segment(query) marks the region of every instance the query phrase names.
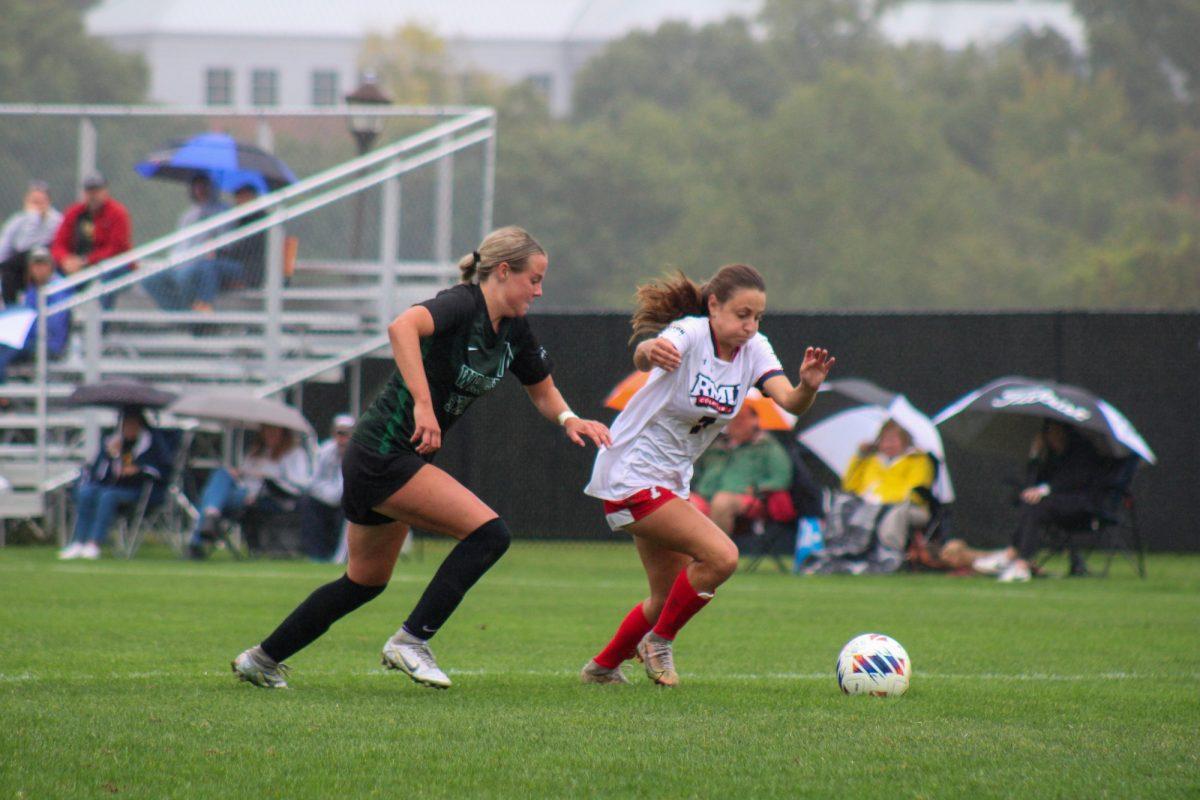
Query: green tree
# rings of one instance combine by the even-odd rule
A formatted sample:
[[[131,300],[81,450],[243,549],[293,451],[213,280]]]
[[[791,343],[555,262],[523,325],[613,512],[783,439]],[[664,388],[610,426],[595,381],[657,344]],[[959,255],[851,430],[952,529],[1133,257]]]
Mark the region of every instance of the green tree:
[[[663,108],[677,110],[688,108],[704,96],[716,92],[723,93],[756,116],[768,112],[785,89],[785,81],[766,51],[755,39],[746,20],[733,18],[723,22],[695,29],[684,23],[665,23],[652,33],[635,33],[615,42],[581,69],[575,78],[574,101],[575,117],[584,121],[603,115],[619,115],[627,104],[643,101],[653,102]]]
[[[886,50],[877,28],[878,16],[889,3],[877,0],[765,0],[760,17],[768,32],[768,44],[778,64],[792,77],[801,80],[814,80],[828,65],[867,64]]]
[[[1116,74],[1140,122],[1165,130],[1186,121],[1196,124],[1200,119],[1200,0],[1074,0],[1074,8],[1087,25],[1091,64],[1097,71],[1110,70]]]
[[[33,3],[22,0],[0,0],[0,71],[0,102],[81,103],[136,103],[144,99],[147,82],[146,68],[140,57],[118,53],[101,40],[87,36],[83,22],[84,11],[96,4],[96,0],[43,0]]]

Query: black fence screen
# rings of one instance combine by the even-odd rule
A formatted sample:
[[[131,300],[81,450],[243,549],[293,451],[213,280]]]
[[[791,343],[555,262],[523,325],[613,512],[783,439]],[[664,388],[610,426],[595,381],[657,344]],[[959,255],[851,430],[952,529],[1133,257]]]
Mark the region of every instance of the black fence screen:
[[[968,391],[1002,375],[1021,374],[1081,385],[1105,398],[1128,416],[1157,454],[1159,465],[1143,468],[1134,485],[1142,536],[1152,550],[1200,551],[1200,332],[1200,314],[1074,313],[991,314],[771,314],[762,326],[792,377],[806,344],[826,346],[837,356],[837,377],[862,377],[907,395],[916,407],[932,415]],[[514,379],[476,403],[450,434],[437,463],[454,474],[504,516],[518,536],[563,539],[610,539],[598,502],[581,494],[591,470],[593,451],[572,446],[555,426],[541,420]],[[631,368],[627,314],[541,314],[531,317],[535,331],[555,361],[555,381],[577,413],[610,422],[616,413],[603,408],[605,395]],[[1015,515],[1003,479],[1020,474],[1020,462],[965,451],[947,442],[947,461],[958,497],[953,514],[955,533],[980,546],[1006,543]],[[310,418],[323,426],[345,401],[334,386],[305,393]],[[368,402],[393,367],[390,361],[375,358],[366,367],[364,384]]]

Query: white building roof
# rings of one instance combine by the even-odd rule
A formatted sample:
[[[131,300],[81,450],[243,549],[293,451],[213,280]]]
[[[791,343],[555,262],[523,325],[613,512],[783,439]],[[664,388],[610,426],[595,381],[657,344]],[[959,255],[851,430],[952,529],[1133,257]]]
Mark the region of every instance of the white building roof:
[[[1067,39],[1076,51],[1082,51],[1086,44],[1086,30],[1083,22],[1074,12],[1069,0],[911,0],[889,9],[880,21],[881,32],[891,41],[903,44],[913,42],[936,42],[951,50],[960,50],[972,45],[987,45],[998,44],[1023,28],[1039,32],[1048,28]]]
[[[515,3],[492,0],[270,0],[107,0],[87,15],[87,28],[92,35],[111,36],[138,34],[209,34],[296,37],[360,38],[368,32],[388,32],[411,21],[424,25],[445,38],[479,40],[611,40],[637,29],[651,29],[668,19],[700,24],[719,20],[731,15],[755,16],[761,4],[760,0],[521,0]]]

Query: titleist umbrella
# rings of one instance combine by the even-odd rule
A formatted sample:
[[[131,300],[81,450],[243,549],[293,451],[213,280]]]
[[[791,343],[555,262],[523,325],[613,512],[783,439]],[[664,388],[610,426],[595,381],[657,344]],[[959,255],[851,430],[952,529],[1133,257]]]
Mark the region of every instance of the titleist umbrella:
[[[957,400],[937,415],[933,420],[945,435],[966,446],[1013,455],[1025,455],[1033,438],[1041,428],[1044,420],[1052,420],[1075,427],[1095,444],[1101,452],[1120,458],[1133,454],[1152,464],[1157,462],[1152,450],[1125,416],[1109,403],[1087,390],[1076,386],[1018,376],[1010,376],[995,380]]]

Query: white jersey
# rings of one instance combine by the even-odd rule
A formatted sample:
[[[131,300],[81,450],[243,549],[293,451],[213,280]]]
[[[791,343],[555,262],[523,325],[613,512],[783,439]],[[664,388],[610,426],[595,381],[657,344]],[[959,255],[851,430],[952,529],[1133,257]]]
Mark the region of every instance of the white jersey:
[[[689,495],[694,463],[740,409],[750,388],[777,374],[784,374],[768,339],[760,333],[736,351],[730,361],[719,360],[708,317],[690,316],[670,323],[659,336],[674,344],[681,356],[681,365],[671,373],[656,367],[650,371],[646,384],[635,394],[611,426],[612,446],[599,450],[590,481],[584,490],[587,495],[615,502],[652,487],[665,487],[684,499]]]

